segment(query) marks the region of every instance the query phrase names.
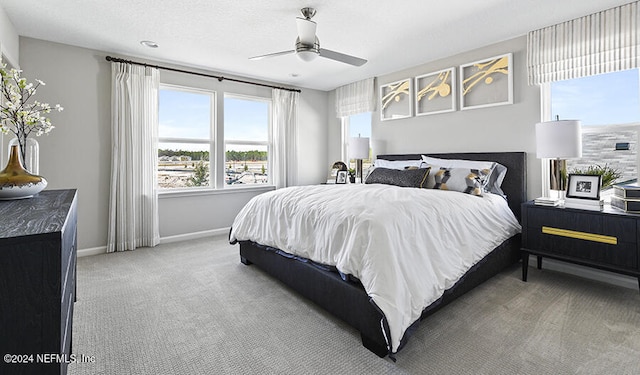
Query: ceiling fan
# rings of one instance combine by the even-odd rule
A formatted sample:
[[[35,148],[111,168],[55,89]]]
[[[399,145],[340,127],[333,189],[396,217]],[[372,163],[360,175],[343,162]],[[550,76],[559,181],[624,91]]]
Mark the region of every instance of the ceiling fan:
[[[317,24],[310,19],[316,14],[316,9],[309,7],[301,8],[301,13],[305,18],[297,17],[296,22],[298,33],[295,46],[295,50],[290,50],[263,55],[251,57],[250,60],[257,60],[269,57],[273,57],[295,53],[302,61],[312,61],[318,56],[356,66],[361,66],[367,62],[367,60],[327,49],[321,48],[316,33]]]

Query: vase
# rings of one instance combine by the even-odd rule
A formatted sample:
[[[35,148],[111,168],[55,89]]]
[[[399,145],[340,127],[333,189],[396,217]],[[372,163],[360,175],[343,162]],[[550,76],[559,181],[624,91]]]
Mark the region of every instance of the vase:
[[[38,141],[33,138],[28,138],[28,136],[25,140],[26,146],[25,144],[24,160],[23,155],[21,148],[19,154],[22,165],[27,171],[33,174],[38,175],[39,171],[39,145]],[[20,146],[18,138],[14,138],[9,141],[8,145],[9,151],[9,157],[11,153],[11,147],[14,145]]]
[[[0,200],[5,200],[29,198],[43,190],[47,185],[47,181],[41,176],[30,173],[22,166],[19,155],[19,147],[13,144],[10,149],[10,156],[6,167],[0,173]]]

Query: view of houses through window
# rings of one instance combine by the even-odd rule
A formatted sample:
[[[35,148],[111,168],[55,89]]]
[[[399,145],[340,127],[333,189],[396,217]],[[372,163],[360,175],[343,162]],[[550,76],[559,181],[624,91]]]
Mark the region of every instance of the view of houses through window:
[[[567,160],[568,173],[583,173],[590,169],[605,169],[618,173],[617,184],[631,183],[636,182],[638,171],[638,154],[637,150],[640,125],[640,78],[637,69],[628,70],[556,82],[550,84],[551,115],[555,120],[557,115],[560,120],[580,120],[582,124],[583,142],[583,158]]]
[[[210,156],[214,149],[213,131],[214,127],[215,93],[176,87],[161,87],[159,94],[158,164],[158,187],[167,189],[178,188],[207,187],[211,186]]]
[[[225,94],[224,105],[225,163],[225,186],[244,184],[268,184],[269,159],[268,157],[269,149],[270,107],[270,101],[252,97]]]
[[[223,187],[256,184],[268,184],[269,157],[270,99],[224,94],[224,121],[223,128],[224,138],[225,158],[217,162],[212,155],[216,155],[215,92],[166,85],[161,87],[159,98],[158,186],[162,189],[216,188],[215,174],[216,166],[224,171],[224,180]]]

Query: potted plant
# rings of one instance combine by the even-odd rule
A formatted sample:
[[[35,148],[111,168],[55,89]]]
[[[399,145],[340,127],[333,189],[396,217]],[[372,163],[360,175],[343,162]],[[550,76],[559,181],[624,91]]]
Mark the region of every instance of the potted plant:
[[[356,181],[356,173],[355,169],[351,168],[348,171],[349,175],[349,179],[350,183],[355,183]]]
[[[606,189],[612,186],[621,176],[621,172],[617,169],[610,167],[607,163],[603,166],[596,164],[588,166],[586,169],[574,169],[570,172],[573,174],[598,175],[600,175],[602,183],[601,189]]]

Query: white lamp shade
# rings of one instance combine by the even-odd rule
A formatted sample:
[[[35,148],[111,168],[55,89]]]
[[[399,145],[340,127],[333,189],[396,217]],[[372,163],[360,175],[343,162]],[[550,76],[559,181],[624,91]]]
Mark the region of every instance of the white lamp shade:
[[[365,159],[369,158],[369,137],[352,137],[349,141],[349,159]]]
[[[581,124],[579,120],[560,120],[556,121],[543,122],[536,124],[536,154],[537,158],[550,158],[559,159],[578,158],[582,156]]]

